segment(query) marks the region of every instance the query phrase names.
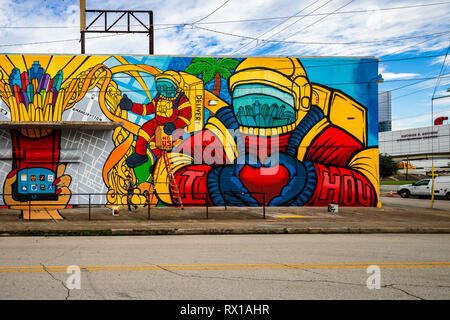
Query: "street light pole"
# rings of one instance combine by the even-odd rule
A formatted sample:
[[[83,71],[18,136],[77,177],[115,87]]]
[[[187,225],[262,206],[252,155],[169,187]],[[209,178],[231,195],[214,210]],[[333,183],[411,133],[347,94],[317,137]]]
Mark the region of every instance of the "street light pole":
[[[409,161],[409,155],[407,155],[406,171],[406,181],[408,181],[408,175]]]

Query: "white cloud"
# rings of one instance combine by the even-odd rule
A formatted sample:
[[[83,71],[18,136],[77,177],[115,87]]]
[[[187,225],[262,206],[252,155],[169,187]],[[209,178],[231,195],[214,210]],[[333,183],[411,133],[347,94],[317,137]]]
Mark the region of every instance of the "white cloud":
[[[430,126],[432,122],[431,119],[431,110],[429,113],[418,116],[412,117],[408,117],[397,119],[392,120],[392,130],[401,130],[411,128],[415,128],[419,127]],[[433,112],[433,119],[436,119],[437,117],[446,116],[450,117],[450,108],[446,109],[440,110]]]
[[[288,40],[326,42],[339,41],[343,42],[393,38],[412,36],[434,33],[438,30],[446,30],[444,26],[447,22],[443,11],[432,7],[422,7],[420,8],[379,12],[363,14],[354,14],[332,15],[302,33],[296,35]],[[414,45],[424,39],[419,38],[394,42],[364,43],[344,45],[284,45],[280,51],[284,53],[301,50],[307,54],[330,55],[375,55],[379,56],[398,51],[402,52],[409,46],[420,52],[435,50],[442,47],[441,43],[432,41],[418,45]],[[369,1],[361,1],[342,10],[365,9],[373,2]],[[346,2],[339,1],[335,4],[330,4],[319,12],[329,12]],[[376,1],[377,7],[393,7],[392,2],[384,1]],[[310,17],[305,20],[304,25],[317,21],[321,17]],[[411,5],[412,2],[396,1],[394,6]],[[367,23],[375,14],[381,23]],[[441,41],[447,41],[445,34]],[[293,34],[292,30],[286,33]]]
[[[418,76],[420,76],[420,74],[414,73],[397,73],[383,72],[382,75],[384,80],[390,80],[405,79],[409,79],[414,78]]]
[[[343,42],[375,40],[422,35],[450,29],[447,14],[449,6],[431,6],[398,10],[363,13],[331,15],[320,21],[323,16],[309,16],[302,19],[294,18],[287,20],[265,20],[234,23],[199,25],[219,31],[255,37],[278,25],[274,30],[263,36],[264,40],[294,22],[298,22],[270,39],[309,42]],[[421,38],[389,42],[320,45],[314,44],[266,44],[258,48],[253,44],[238,53],[242,54],[301,55],[345,55],[380,56],[398,51],[411,50],[418,52],[429,52],[447,46],[448,35],[442,35],[434,40],[419,44],[426,39]],[[160,25],[155,27],[155,53],[160,54],[190,54],[201,55],[212,54],[221,55],[231,53],[249,40],[188,27],[159,30]],[[243,6],[242,1],[232,0],[201,23],[218,21],[290,16],[310,4],[315,3],[302,13],[309,13],[323,5],[315,14],[332,12],[347,3],[347,0],[337,0],[324,5],[328,0],[301,2],[286,0],[247,0]],[[121,0],[89,0],[87,8],[122,9],[153,9],[156,24],[193,22],[206,16],[222,4],[224,0],[202,1],[198,0],[184,1],[178,0],[129,2]],[[2,25],[29,25],[44,26],[53,25],[78,26],[78,0],[55,2],[58,7],[54,9],[43,6],[41,1],[25,1],[18,7],[13,0],[0,0],[1,7],[0,20]],[[145,54],[148,50],[148,38],[144,35],[128,35],[87,41],[87,53],[112,53]],[[33,42],[63,39],[79,38],[78,28],[71,29],[8,29],[0,35],[0,44]],[[71,42],[28,46],[0,47],[0,52],[37,52],[74,53],[79,52],[80,45],[77,41]],[[396,1],[380,0],[374,1],[363,0],[354,2],[340,11],[393,7],[415,4],[410,1]]]
[[[420,76],[420,74],[414,73],[399,73],[387,72],[387,67],[383,64],[381,62],[378,69],[380,74],[382,74],[383,79],[386,80],[394,80],[409,79],[414,78]]]
[[[433,102],[434,106],[437,107],[446,106],[450,106],[450,93],[448,92],[447,92],[440,94],[436,94],[436,97],[443,97],[439,99],[435,99]]]
[[[443,62],[444,64],[444,59],[446,59],[446,65],[448,65],[449,57],[446,58],[444,54],[443,56],[436,57],[430,60],[429,63],[431,65],[437,65],[442,66]]]

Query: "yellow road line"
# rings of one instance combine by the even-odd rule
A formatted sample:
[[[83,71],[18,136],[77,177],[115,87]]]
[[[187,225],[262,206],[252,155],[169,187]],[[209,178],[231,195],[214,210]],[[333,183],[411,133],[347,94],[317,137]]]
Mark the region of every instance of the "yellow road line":
[[[284,266],[288,265],[292,266],[327,265],[375,265],[396,265],[394,264],[408,265],[441,264],[450,264],[450,262],[383,262],[364,262],[360,263],[352,262],[344,262],[340,263],[275,263],[271,264],[267,263],[251,264],[197,264],[193,265],[189,264],[180,264],[164,265],[160,264],[156,265],[119,265],[97,266],[80,266],[80,268],[94,268],[99,267],[101,268],[106,267],[111,268],[118,267],[116,268],[131,267],[152,267],[156,266],[165,267],[184,267],[191,266],[195,267],[202,266]],[[0,269],[5,269],[36,268],[40,269],[44,266],[30,266],[28,267],[0,267]],[[67,266],[45,266],[46,269],[53,268],[67,268]]]
[[[131,271],[160,270],[164,269],[171,270],[217,270],[260,269],[293,269],[297,268],[312,269],[339,269],[364,268],[370,265],[377,265],[381,268],[441,268],[450,267],[450,262],[416,262],[404,263],[394,262],[392,263],[313,263],[307,264],[303,263],[291,264],[293,263],[285,264],[219,264],[197,265],[133,265],[111,266],[80,266],[81,270],[92,271]],[[46,266],[45,268],[41,266],[31,266],[29,267],[0,267],[0,272],[42,272],[46,271],[59,272],[66,272],[68,266]]]
[[[296,215],[277,215],[274,217],[279,218],[305,218],[308,216]]]
[[[371,265],[375,264],[380,265],[393,265],[397,264],[406,265],[412,265],[445,264],[450,264],[450,262],[386,262],[382,263],[378,262],[365,262],[361,263],[347,262],[341,263],[278,263],[270,264],[266,263],[254,264],[197,264],[193,265],[189,264],[182,264],[164,265],[160,264],[156,265],[119,265],[97,266],[79,266],[82,268],[95,268],[97,267],[102,268],[107,267],[111,268],[136,267],[152,267],[156,266],[165,267],[186,267],[191,266],[195,267],[204,266],[287,266],[285,265],[294,266],[304,266],[317,265],[321,266],[328,265],[332,266],[345,265]],[[27,267],[0,267],[0,269],[36,268],[40,269],[44,266],[31,266]],[[46,269],[53,268],[67,268],[67,266],[45,266]]]

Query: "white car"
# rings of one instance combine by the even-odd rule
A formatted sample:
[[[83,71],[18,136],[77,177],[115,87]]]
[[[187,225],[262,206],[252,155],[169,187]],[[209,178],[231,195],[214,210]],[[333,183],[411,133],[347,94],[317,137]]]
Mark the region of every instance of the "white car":
[[[428,178],[419,181],[412,184],[401,185],[398,190],[398,194],[403,198],[407,198],[412,195],[423,196],[431,196],[432,186],[432,179]],[[434,179],[434,192],[435,196],[445,197],[446,199],[450,200],[450,176],[439,176]]]

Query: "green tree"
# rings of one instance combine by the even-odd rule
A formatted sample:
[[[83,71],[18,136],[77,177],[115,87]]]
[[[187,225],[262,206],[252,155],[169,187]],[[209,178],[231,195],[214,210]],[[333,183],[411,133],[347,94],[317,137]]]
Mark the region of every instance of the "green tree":
[[[381,177],[387,177],[396,174],[397,170],[398,170],[397,163],[393,160],[391,156],[386,154],[380,154],[379,158],[380,168],[380,173]]]
[[[221,83],[221,79],[228,79],[231,75],[231,71],[235,69],[239,63],[239,61],[234,59],[226,58],[222,58],[218,60],[214,58],[203,58],[199,57],[193,59],[191,64],[185,69],[185,72],[198,76],[198,75],[202,74],[202,78],[204,83],[206,84],[214,79],[213,94],[219,97],[220,93]]]

